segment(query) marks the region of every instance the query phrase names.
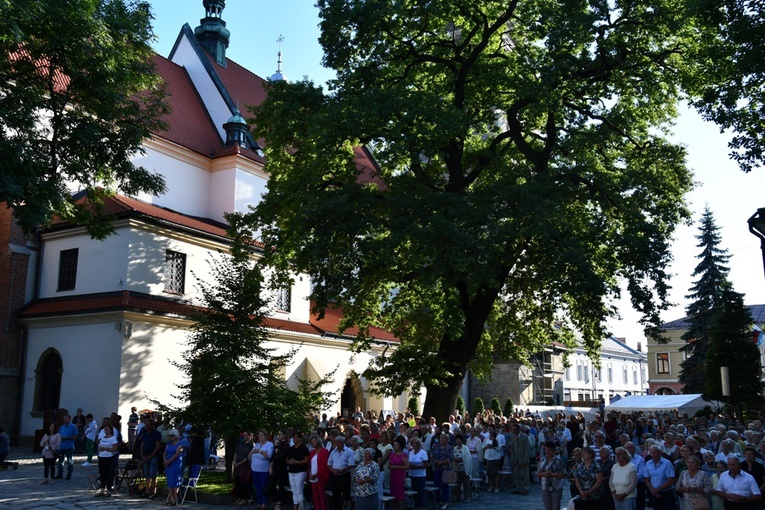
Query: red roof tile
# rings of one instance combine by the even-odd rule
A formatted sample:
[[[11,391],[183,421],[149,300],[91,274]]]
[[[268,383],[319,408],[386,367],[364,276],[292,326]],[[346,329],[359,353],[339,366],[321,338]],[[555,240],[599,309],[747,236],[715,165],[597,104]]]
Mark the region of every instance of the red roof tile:
[[[343,308],[330,305],[325,312],[323,319],[319,320],[316,315],[311,315],[310,321],[312,325],[325,331],[338,334],[339,328],[339,322],[343,315]],[[397,337],[391,333],[380,328],[370,327],[370,334],[374,339],[389,341],[398,342]],[[356,336],[360,330],[357,326],[344,330],[343,335]],[[311,306],[315,305],[312,301]]]
[[[186,317],[199,308],[179,301],[152,295],[127,291],[36,300],[18,312],[19,318],[25,319],[52,316],[61,316],[88,313],[100,313],[116,311],[131,311],[163,315],[172,315]],[[264,325],[270,329],[320,336],[324,334],[322,330],[310,324],[296,322],[274,318],[267,318]]]

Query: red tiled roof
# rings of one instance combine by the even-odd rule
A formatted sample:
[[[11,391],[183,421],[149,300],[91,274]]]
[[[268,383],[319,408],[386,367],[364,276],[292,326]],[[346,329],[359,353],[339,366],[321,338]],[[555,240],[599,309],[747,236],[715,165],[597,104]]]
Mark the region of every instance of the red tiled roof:
[[[167,130],[156,134],[156,135],[208,157],[213,153],[222,148],[223,143],[189,77],[184,68],[161,56],[155,54],[154,61],[158,73],[167,85],[168,101],[170,112],[162,120],[167,124]]]
[[[173,315],[187,317],[200,308],[179,301],[152,295],[127,291],[117,292],[35,300],[19,312],[19,318],[25,319],[38,317],[70,315],[88,313],[99,313],[115,311],[132,311],[163,315]],[[267,318],[264,325],[270,329],[320,336],[324,334],[322,330],[310,324],[296,322],[274,318]]]
[[[343,315],[343,308],[330,305],[325,312],[323,319],[319,320],[317,316],[312,314],[310,320],[311,324],[325,331],[338,334],[339,328],[339,322]],[[377,327],[371,327],[369,332],[372,337],[379,340],[399,342],[396,336],[389,332]],[[343,335],[353,336],[358,335],[359,329],[357,326],[344,330]],[[312,301],[311,306],[315,305]]]
[[[106,211],[118,218],[136,216],[156,220],[186,229],[220,238],[228,238],[226,224],[210,219],[190,216],[172,210],[120,195],[103,196]],[[60,220],[57,216],[53,218],[52,227],[60,227],[72,224],[69,222]],[[262,247],[261,243],[255,242],[255,246]]]

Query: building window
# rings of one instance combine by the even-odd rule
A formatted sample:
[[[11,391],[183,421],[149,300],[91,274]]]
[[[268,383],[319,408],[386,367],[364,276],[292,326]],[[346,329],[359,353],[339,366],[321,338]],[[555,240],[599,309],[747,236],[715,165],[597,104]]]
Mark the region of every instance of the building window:
[[[670,360],[669,353],[656,353],[656,370],[657,374],[670,374]]]
[[[623,384],[626,385],[628,384],[628,370],[626,366],[624,366],[623,369]]]
[[[184,294],[185,288],[186,254],[169,250],[166,253],[164,273],[165,292],[176,294]]]
[[[613,383],[613,368],[611,363],[608,363],[607,367],[607,371],[608,383],[611,384]]]
[[[34,403],[34,411],[42,411],[55,410],[59,408],[59,404],[63,369],[63,365],[61,357],[57,351],[49,349],[40,357],[37,368],[35,372],[36,382],[36,387]]]
[[[58,291],[66,291],[75,289],[77,273],[78,257],[78,248],[73,249],[60,251],[58,282]]]
[[[590,379],[590,367],[588,364],[584,363],[583,365],[584,379],[586,383],[589,383]]]
[[[288,283],[277,290],[276,295],[276,307],[277,311],[290,313],[291,309],[291,287]]]
[[[638,374],[637,369],[633,367],[633,384],[637,386],[638,384]]]
[[[570,379],[570,366],[567,366],[565,369],[564,375],[564,379],[567,381],[571,380]]]
[[[583,379],[582,368],[581,360],[577,360],[577,380],[580,381]]]

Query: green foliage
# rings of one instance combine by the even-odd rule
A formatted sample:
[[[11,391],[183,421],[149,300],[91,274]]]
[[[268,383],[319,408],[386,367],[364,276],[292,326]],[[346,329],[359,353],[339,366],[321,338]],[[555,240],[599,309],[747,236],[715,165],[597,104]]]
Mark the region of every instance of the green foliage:
[[[422,384],[427,388],[425,415],[444,416],[453,410],[457,392],[468,368],[480,379],[489,372],[494,357],[525,359],[550,343],[556,321],[582,333],[589,353],[596,354],[623,279],[649,333],[660,323],[659,313],[667,307],[669,244],[676,225],[688,217],[683,195],[693,186],[683,149],[666,138],[680,92],[681,49],[695,40],[678,0],[636,0],[627,8],[612,2],[472,0],[449,2],[319,0],[325,64],[338,72],[329,94],[309,81],[272,83],[267,101],[255,110],[258,137],[266,138],[268,193],[253,220],[262,230],[269,263],[279,272],[298,271],[312,274],[315,311],[321,314],[330,302],[343,306],[343,327],[360,327],[354,349],[367,349],[370,325],[396,333],[401,343],[367,369],[363,375],[394,396]],[[371,149],[378,166],[361,165],[359,145]]]
[[[494,397],[491,401],[491,408],[494,413],[496,416],[500,416],[502,414],[502,410],[499,398]]]
[[[732,157],[745,172],[764,164],[765,158],[765,55],[765,4],[760,0],[688,0],[689,15],[695,22],[698,40],[704,43],[689,48],[688,60],[693,64],[685,82],[693,103],[705,119],[717,123],[721,128],[734,132],[729,145]]]
[[[413,395],[408,399],[408,403],[407,405],[410,412],[415,416],[419,414],[420,405],[419,403],[419,399],[418,395]]]
[[[715,319],[720,292],[729,272],[727,264],[730,257],[725,250],[720,248],[721,240],[719,229],[715,222],[713,212],[706,206],[700,222],[697,247],[702,249],[697,257],[699,261],[692,275],[697,278],[686,297],[692,300],[686,309],[688,330],[681,338],[689,342],[680,349],[687,353],[687,357],[681,364],[680,382],[684,384],[683,392],[687,394],[703,393],[705,389],[705,370],[710,340],[709,328]]]
[[[752,318],[749,310],[744,304],[743,295],[734,291],[731,284],[726,281],[721,285],[714,313],[714,318],[709,327],[709,348],[706,356],[705,377],[705,396],[710,399],[720,401],[729,400],[722,395],[722,385],[719,367],[729,366],[730,399],[737,411],[737,416],[742,417],[742,411],[757,411],[762,403],[763,385],[761,381],[762,367],[758,346],[752,341]]]
[[[460,395],[458,395],[456,401],[456,409],[460,415],[464,415],[465,409],[465,403],[464,398]]]
[[[503,415],[506,417],[510,417],[513,413],[514,407],[512,400],[509,396],[506,400],[503,411]]]
[[[228,440],[237,437],[242,430],[263,428],[273,431],[279,427],[294,426],[299,430],[308,430],[311,414],[327,407],[331,402],[331,395],[320,389],[328,380],[300,380],[300,391],[289,390],[283,374],[285,368],[295,355],[296,349],[285,352],[266,345],[269,339],[264,322],[269,313],[269,302],[264,298],[266,287],[261,267],[253,262],[249,241],[253,234],[242,225],[241,215],[228,214],[229,234],[233,240],[230,255],[220,253],[213,261],[208,261],[213,282],[198,281],[202,305],[196,311],[187,349],[183,354],[183,363],[177,364],[188,378],[177,386],[180,390],[179,399],[185,403],[185,407],[169,410],[173,417],[196,426],[209,427]]]
[[[147,2],[127,0],[101,0],[57,1],[19,0],[0,2],[0,159],[0,199],[12,207],[16,218],[27,233],[51,223],[51,214],[86,225],[91,236],[102,238],[111,233],[110,214],[103,207],[102,194],[116,192],[131,195],[141,192],[158,195],[165,190],[160,176],[133,164],[130,159],[142,151],[142,141],[162,128],[161,118],[166,112],[163,86],[154,70],[150,6]],[[71,189],[85,191],[79,204],[70,193]]]
[[[484,404],[484,403],[481,397],[476,397],[473,402],[473,406],[472,413],[473,415],[477,415],[479,413],[483,413],[485,409]]]

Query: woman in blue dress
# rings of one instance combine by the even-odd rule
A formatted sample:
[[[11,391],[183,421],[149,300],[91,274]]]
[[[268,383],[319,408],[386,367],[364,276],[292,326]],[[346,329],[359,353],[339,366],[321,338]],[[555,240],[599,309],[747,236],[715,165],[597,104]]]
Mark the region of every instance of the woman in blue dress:
[[[167,505],[176,505],[178,498],[178,491],[181,481],[184,448],[180,443],[178,430],[173,429],[168,432],[169,439],[164,454],[164,461],[165,471],[169,492],[167,500]]]

